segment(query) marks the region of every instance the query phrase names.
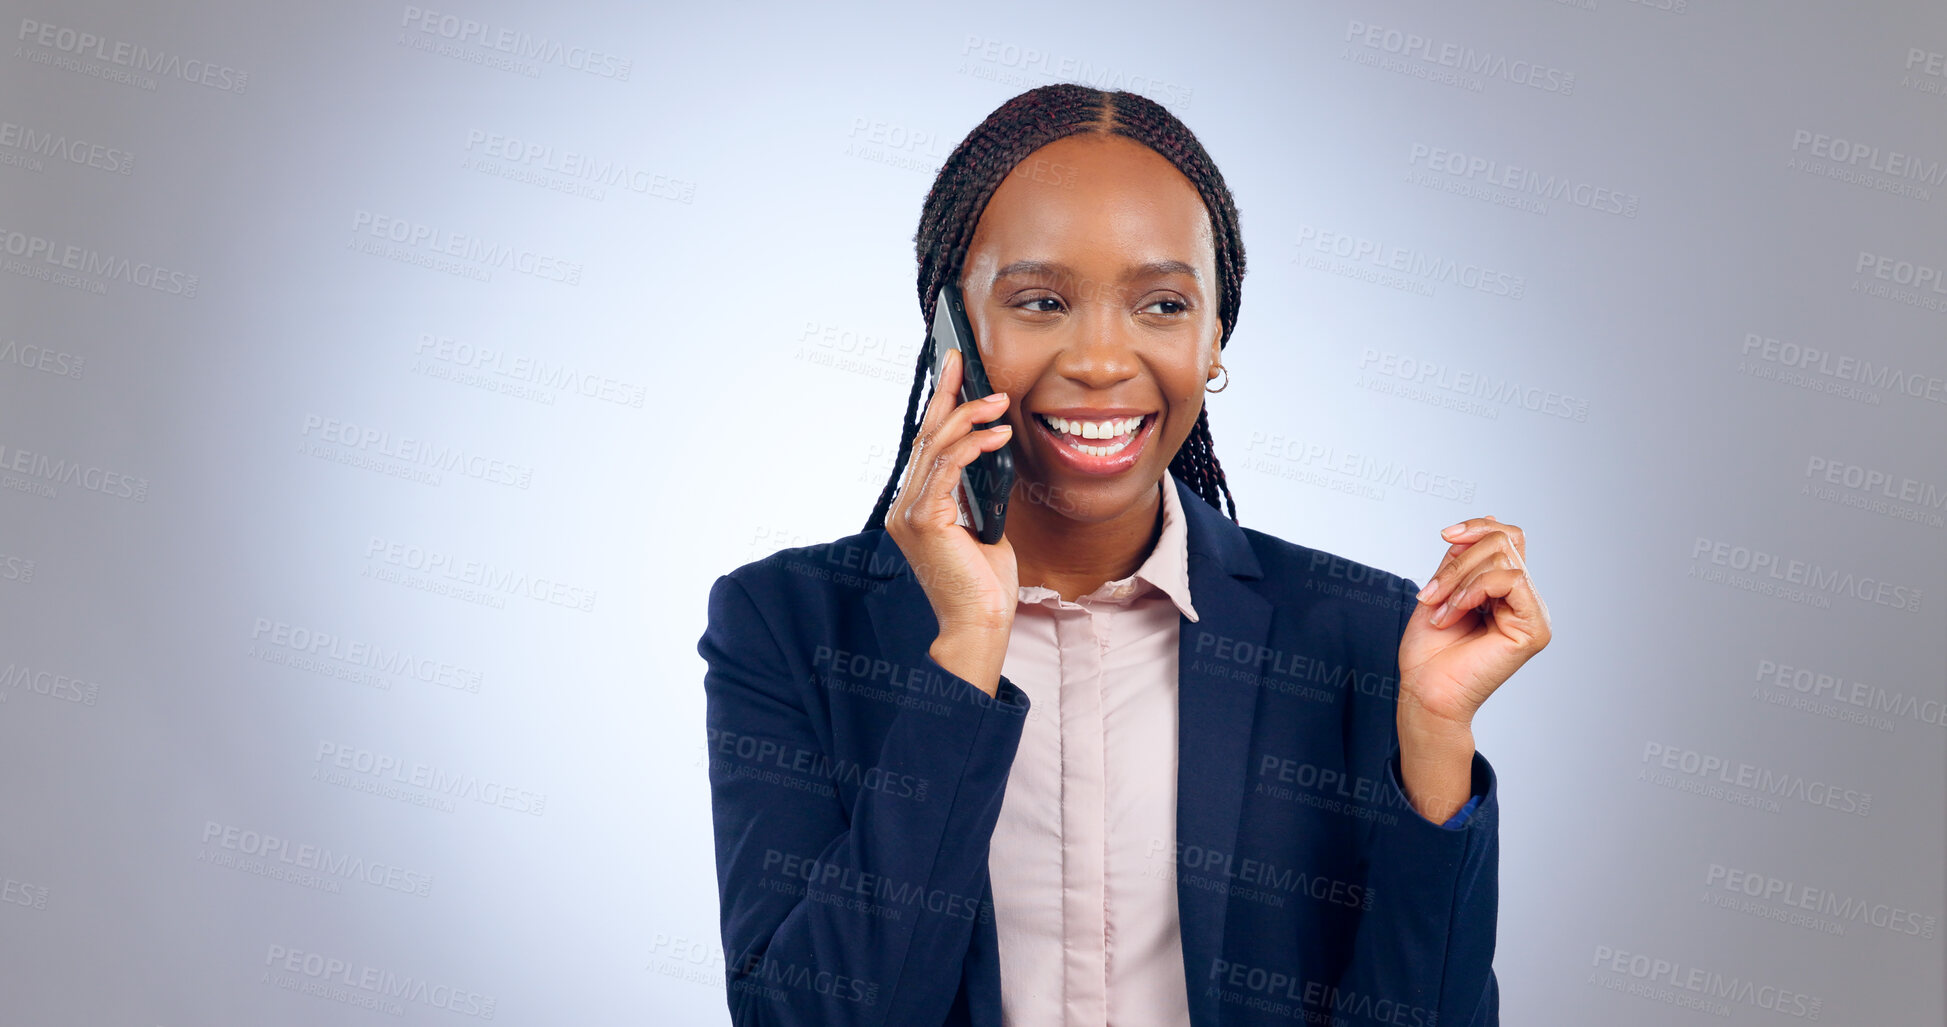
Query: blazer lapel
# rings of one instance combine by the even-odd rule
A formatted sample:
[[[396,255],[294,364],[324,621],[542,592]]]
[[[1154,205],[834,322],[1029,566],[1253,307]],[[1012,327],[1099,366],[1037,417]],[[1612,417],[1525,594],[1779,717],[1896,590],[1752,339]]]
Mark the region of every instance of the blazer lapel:
[[[1247,671],[1257,665],[1253,656],[1240,663],[1232,653],[1254,653],[1269,640],[1273,606],[1244,581],[1261,577],[1261,568],[1241,528],[1178,481],[1187,523],[1190,591],[1200,621],[1180,616],[1177,830],[1178,854],[1196,845],[1217,856],[1216,866],[1228,866],[1235,853],[1248,772],[1247,761],[1259,692],[1247,675],[1232,676],[1227,670]],[[1191,1022],[1197,1027],[1215,1027],[1220,1021],[1221,1004],[1207,981],[1222,952],[1229,892],[1186,885],[1179,867],[1177,892]]]

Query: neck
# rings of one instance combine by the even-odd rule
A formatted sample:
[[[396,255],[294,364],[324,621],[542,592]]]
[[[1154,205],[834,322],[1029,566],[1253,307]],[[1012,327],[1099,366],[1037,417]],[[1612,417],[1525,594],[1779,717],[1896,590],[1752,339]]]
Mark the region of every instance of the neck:
[[[1064,600],[1073,601],[1098,589],[1103,583],[1132,575],[1151,554],[1162,529],[1161,482],[1145,499],[1105,521],[1089,523],[1073,520],[1049,507],[1029,502],[1010,502],[1005,533],[1015,553],[1020,584],[1044,586],[1059,593]]]

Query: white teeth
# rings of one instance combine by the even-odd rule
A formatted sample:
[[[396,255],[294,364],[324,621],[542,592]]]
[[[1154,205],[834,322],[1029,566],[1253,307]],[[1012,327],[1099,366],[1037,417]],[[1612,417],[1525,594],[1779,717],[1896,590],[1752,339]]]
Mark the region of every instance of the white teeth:
[[[1071,443],[1074,448],[1090,455],[1103,456],[1111,455],[1127,447],[1130,443],[1131,438],[1125,437],[1108,446],[1090,446]]]
[[[1144,419],[1140,416],[1114,419],[1097,422],[1088,422],[1044,415],[1044,419],[1058,432],[1090,439],[1107,439],[1128,435],[1139,427]]]
[[[1047,415],[1039,415],[1045,423],[1067,437],[1065,444],[1088,455],[1105,456],[1119,452],[1133,441],[1135,431],[1140,428],[1144,420],[1142,416],[1115,419],[1099,422],[1085,422]],[[1077,442],[1077,438],[1111,439],[1116,441],[1104,446],[1091,446]]]

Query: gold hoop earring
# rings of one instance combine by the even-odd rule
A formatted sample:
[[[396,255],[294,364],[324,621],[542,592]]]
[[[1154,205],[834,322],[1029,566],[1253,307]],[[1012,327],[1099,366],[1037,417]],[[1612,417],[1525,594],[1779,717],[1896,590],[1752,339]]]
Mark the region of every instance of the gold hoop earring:
[[[1228,370],[1223,365],[1219,364],[1216,369],[1221,371],[1223,376],[1223,384],[1215,389],[1211,389],[1206,382],[1206,392],[1212,394],[1221,392],[1228,387]]]

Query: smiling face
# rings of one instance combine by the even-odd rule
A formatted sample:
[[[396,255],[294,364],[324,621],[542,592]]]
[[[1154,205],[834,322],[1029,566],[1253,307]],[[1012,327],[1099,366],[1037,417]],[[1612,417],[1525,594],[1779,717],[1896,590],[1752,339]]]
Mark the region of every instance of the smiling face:
[[[971,325],[992,387],[1011,393],[1008,412],[1017,479],[1012,498],[1086,524],[1107,521],[1154,497],[1156,484],[1197,421],[1220,349],[1215,250],[1208,213],[1195,186],[1163,156],[1126,137],[1090,133],[1069,136],[1035,150],[1000,184],[981,215],[960,277]]]

